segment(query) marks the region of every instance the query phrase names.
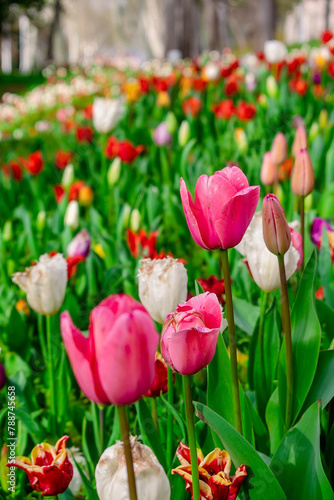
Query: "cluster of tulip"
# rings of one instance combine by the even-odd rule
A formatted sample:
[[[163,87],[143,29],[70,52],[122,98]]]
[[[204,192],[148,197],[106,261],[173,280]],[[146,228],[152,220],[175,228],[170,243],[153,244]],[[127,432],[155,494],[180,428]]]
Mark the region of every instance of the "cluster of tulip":
[[[2,446],[0,492],[16,498],[58,496],[58,500],[78,499],[167,500],[213,500],[264,497],[274,499],[333,500],[333,405],[334,237],[333,117],[331,113],[332,39],[327,33],[318,49],[287,52],[285,45],[275,41],[266,44],[264,53],[239,60],[228,51],[174,64],[153,61],[138,69],[92,67],[89,77],[61,70],[45,85],[22,97],[5,94],[0,110],[1,151],[0,325],[4,333],[0,340],[0,387],[16,387],[16,453],[13,459],[6,444]],[[7,470],[15,479],[15,489],[8,489]],[[5,410],[0,415],[0,426],[4,423]]]

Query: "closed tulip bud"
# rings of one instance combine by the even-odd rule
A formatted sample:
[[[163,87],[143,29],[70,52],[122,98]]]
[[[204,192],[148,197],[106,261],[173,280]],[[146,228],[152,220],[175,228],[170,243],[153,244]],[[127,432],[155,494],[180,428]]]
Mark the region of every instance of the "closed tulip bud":
[[[319,117],[319,125],[321,129],[322,129],[326,128],[328,121],[328,113],[326,109],[322,109],[320,112]]]
[[[291,233],[282,208],[279,201],[276,196],[272,194],[265,195],[263,202],[262,214],[263,234],[265,243],[270,252],[276,255],[284,255],[289,250],[291,243]]]
[[[271,185],[275,183],[277,178],[277,167],[274,161],[273,160],[272,153],[270,152],[266,152],[263,159],[260,176],[261,181],[263,185]]]
[[[307,149],[301,149],[298,153],[296,157],[294,167],[292,172],[291,181],[291,188],[294,194],[301,196],[306,196],[312,192],[314,188],[315,179],[314,178],[314,172],[310,156]]]
[[[90,251],[91,239],[88,230],[82,229],[72,240],[67,247],[67,257],[82,257],[86,258]]]
[[[278,88],[277,83],[274,77],[275,76],[269,75],[267,78],[266,83],[266,87],[268,95],[273,98],[277,97],[278,93]]]
[[[138,500],[169,500],[171,494],[169,481],[163,468],[154,454],[149,447],[138,442],[136,437],[130,436],[130,442],[133,459],[134,470]],[[101,456],[95,470],[96,486],[98,496],[100,500],[109,500],[113,499],[122,500],[130,500],[124,449],[123,442],[117,442],[116,444],[106,449]]]
[[[284,162],[287,156],[287,142],[284,134],[280,132],[280,133],[276,134],[271,148],[272,158],[276,165],[279,165]]]
[[[11,220],[7,220],[4,225],[2,237],[3,237],[3,241],[8,242],[12,240],[13,236],[12,226],[12,222]]]
[[[157,322],[162,324],[169,313],[173,312],[178,304],[185,301],[187,297],[187,280],[188,282],[187,272],[184,265],[171,257],[167,257],[164,259],[144,259],[140,268],[138,276],[139,292],[139,297],[142,303],[153,319]]]
[[[140,226],[141,221],[141,217],[140,213],[138,209],[133,209],[131,213],[130,220],[130,227],[134,232],[138,231]]]
[[[108,170],[107,177],[108,185],[111,187],[115,185],[118,181],[120,177],[121,167],[121,159],[118,157],[116,157],[111,164]]]
[[[40,211],[37,216],[36,222],[36,226],[38,231],[41,232],[44,230],[46,221],[46,212],[44,211]]]
[[[217,296],[213,293],[206,292],[192,298],[185,303],[178,305],[175,311],[167,316],[162,329],[161,346],[161,352],[168,365],[174,370],[183,375],[192,375],[200,371],[211,362],[215,352],[218,337],[222,324],[222,311]]]
[[[119,122],[122,118],[125,112],[125,107],[124,103],[122,99],[95,98],[93,104],[93,123],[94,127],[98,132],[102,133],[106,133],[111,131]]]
[[[297,129],[295,135],[294,141],[292,147],[292,155],[296,157],[298,153],[301,149],[303,149],[307,148],[307,136],[305,128],[303,125],[299,125]]]
[[[309,133],[310,140],[312,141],[318,136],[320,128],[318,123],[317,122],[313,122],[310,128]]]
[[[248,140],[245,131],[241,128],[237,128],[234,133],[234,137],[237,144],[238,148],[241,153],[246,153],[248,149]]]
[[[77,201],[73,200],[68,203],[68,205],[66,209],[64,220],[64,225],[69,227],[73,230],[78,228],[79,222],[79,205]]]
[[[171,143],[172,139],[172,137],[168,130],[166,122],[163,122],[158,125],[154,131],[153,136],[153,140],[156,145],[161,146],[165,146]]]
[[[74,168],[72,164],[68,164],[65,168],[63,174],[61,183],[63,187],[68,188],[70,187],[73,182],[74,178]]]
[[[177,120],[174,113],[171,111],[170,110],[167,114],[166,120],[167,128],[170,134],[174,134],[176,130],[178,125]]]
[[[91,205],[93,201],[94,195],[92,188],[89,186],[85,185],[84,184],[79,191],[78,198],[79,204],[86,207]]]
[[[169,95],[167,91],[160,91],[157,96],[157,98],[156,103],[157,107],[169,107],[171,103],[171,100]]]
[[[27,301],[31,308],[41,314],[50,316],[55,314],[60,308],[63,302],[65,295],[67,280],[67,263],[61,254],[57,254],[51,257],[47,254],[43,254],[36,264],[22,272],[15,273],[12,278],[14,283],[16,283],[21,289],[27,293]]]
[[[190,138],[191,133],[190,128],[189,122],[187,120],[183,120],[179,128],[178,137],[178,141],[180,146],[183,147],[187,144]]]
[[[17,457],[7,463],[7,467],[15,466],[25,471],[27,474],[29,482],[32,488],[44,496],[54,496],[63,493],[68,487],[73,475],[73,468],[68,456],[66,446],[66,442],[69,438],[67,435],[58,440],[54,447],[47,443],[37,444],[31,453],[31,460],[26,457]]]
[[[129,224],[131,212],[131,208],[129,204],[125,203],[123,206],[123,208],[121,213],[121,217],[123,221],[123,227],[127,227]]]
[[[119,405],[132,404],[143,396],[150,388],[155,374],[155,355],[159,339],[154,323],[143,306],[128,295],[122,294],[108,297],[95,307],[90,315],[89,336],[85,336],[73,323],[68,311],[61,314],[61,333],[71,365],[79,386],[87,397],[98,404],[106,405],[110,404]]]
[[[258,101],[261,107],[265,109],[267,108],[268,103],[267,96],[264,94],[260,94],[258,98]]]

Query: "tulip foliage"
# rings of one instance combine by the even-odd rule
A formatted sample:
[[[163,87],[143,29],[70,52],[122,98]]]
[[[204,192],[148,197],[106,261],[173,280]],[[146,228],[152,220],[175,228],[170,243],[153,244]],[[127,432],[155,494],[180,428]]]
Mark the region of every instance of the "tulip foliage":
[[[333,38],[326,33],[318,47],[288,50],[281,42],[267,42],[264,53],[238,60],[232,53],[210,54],[175,64],[152,61],[136,69],[133,64],[93,65],[90,72],[78,67],[58,70],[46,83],[22,95],[4,94],[0,108],[0,329],[0,394],[1,460],[0,497],[17,499],[59,495],[57,500],[118,498],[125,500],[144,497],[150,500],[314,499],[333,500],[334,384],[334,191]],[[129,474],[129,460],[132,455],[132,481]]]

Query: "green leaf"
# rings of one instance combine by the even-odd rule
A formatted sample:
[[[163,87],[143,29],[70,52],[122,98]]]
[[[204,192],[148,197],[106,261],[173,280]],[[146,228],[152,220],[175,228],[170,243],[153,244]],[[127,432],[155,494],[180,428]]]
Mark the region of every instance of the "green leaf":
[[[16,418],[20,420],[30,435],[35,445],[36,444],[40,443],[44,436],[44,432],[36,421],[32,417],[32,416],[20,408],[16,407],[15,412]]]
[[[321,330],[315,307],[314,284],[316,276],[316,266],[317,262],[316,251],[313,251],[302,276],[297,295],[293,308],[291,316],[292,341],[293,363],[293,390],[292,423],[295,421],[303,405],[312,383],[315,374],[319,353],[321,338]],[[285,416],[286,396],[286,368],[285,341],[284,339],[281,351],[279,366],[278,386],[279,392],[279,401],[282,416]]]
[[[321,345],[324,350],[329,348],[334,337],[334,331],[333,327],[334,321],[334,310],[327,305],[323,300],[316,300],[316,309],[322,332],[322,343]]]
[[[267,405],[266,410],[265,417],[267,424],[269,432],[270,438],[270,453],[273,454],[276,450],[284,435],[284,424],[281,413],[279,408],[279,404],[278,387],[273,393]]]
[[[260,308],[257,306],[255,306],[244,300],[236,297],[233,298],[234,314],[235,324],[243,331],[251,335],[253,332],[259,317],[260,312]]]
[[[283,439],[270,464],[270,468],[274,473],[282,487],[288,500],[294,500],[298,498],[305,500],[334,500],[334,494],[322,466],[320,452],[320,403],[314,403],[307,411],[296,425],[290,429]]]
[[[73,454],[72,453],[72,457],[76,467],[83,482],[84,487],[88,495],[88,500],[99,500],[96,490],[92,487],[92,482],[88,479],[79,463],[76,460]]]
[[[327,229],[324,225],[323,229],[321,246],[319,254],[319,271],[321,283],[324,289],[325,300],[332,308],[334,305],[334,296],[332,286],[332,279],[331,272],[332,268],[331,253],[328,237]]]
[[[334,396],[334,386],[333,382],[334,366],[334,350],[327,350],[325,351],[320,351],[319,356],[318,363],[314,379],[312,385],[308,394],[301,413],[303,413],[313,404],[320,399],[321,401],[322,408],[324,408]]]
[[[230,424],[234,425],[233,401],[232,396],[232,388],[230,360],[222,335],[219,334],[215,355],[208,367],[208,378],[207,403],[209,407],[227,420]],[[244,436],[250,443],[254,444],[254,435],[252,425],[252,421],[249,409],[241,385],[239,384],[241,410]]]
[[[145,402],[142,398],[135,404],[137,412],[140,430],[144,443],[150,447],[155,454],[161,465],[162,465],[166,471],[167,467],[165,457],[165,453],[163,448],[156,428],[153,420]]]
[[[259,500],[259,498],[274,500],[285,500],[286,498],[283,491],[274,475],[255,449],[223,418],[206,406],[200,403],[195,402],[196,413],[198,417],[209,425],[216,432],[230,456],[235,468],[243,464],[247,466],[247,480],[244,486],[250,500]]]

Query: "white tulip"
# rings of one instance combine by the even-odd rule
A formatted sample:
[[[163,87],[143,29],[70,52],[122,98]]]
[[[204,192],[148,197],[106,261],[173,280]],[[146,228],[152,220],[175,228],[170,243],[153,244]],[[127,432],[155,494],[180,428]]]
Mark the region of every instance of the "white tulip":
[[[274,290],[280,287],[280,280],[278,262],[277,257],[268,250],[264,242],[262,226],[262,212],[257,212],[254,216],[240,243],[235,248],[247,259],[247,263],[253,279],[258,286],[264,291],[269,292]],[[284,261],[286,273],[287,280],[296,272],[300,256],[298,250],[291,244],[290,248],[284,256]]]
[[[93,123],[94,127],[98,132],[102,133],[106,133],[112,130],[119,122],[122,118],[124,114],[125,110],[125,106],[123,100],[121,99],[95,98],[93,104]]]
[[[74,230],[78,227],[79,221],[79,205],[77,200],[73,200],[68,203],[68,205],[66,209],[64,220],[64,225],[69,227]]]
[[[73,183],[74,177],[74,168],[72,164],[68,164],[65,168],[63,174],[61,183],[63,187],[68,188],[69,188],[72,183]]]
[[[112,187],[113,186],[118,182],[120,176],[121,170],[121,159],[118,157],[116,157],[111,164],[109,168],[107,173],[107,177],[108,185]]]
[[[138,278],[139,284],[139,296],[142,303],[154,320],[162,324],[165,320],[167,315],[175,310],[176,306],[180,303],[186,301],[187,295],[187,280],[188,282],[187,272],[183,264],[170,257],[162,259],[146,259],[142,260],[142,265],[139,270]]]
[[[57,254],[51,257],[47,254],[43,254],[40,258],[36,265],[28,268],[23,272],[15,273],[12,278],[14,283],[16,283],[21,289],[27,293],[27,301],[31,308],[37,312],[44,315],[54,315],[59,309],[63,302],[65,294],[67,281],[67,263],[61,254]]]
[[[284,60],[287,54],[287,49],[286,45],[282,42],[277,40],[269,40],[265,42],[264,47],[264,53],[266,61],[272,64],[280,62]]]
[[[133,459],[136,483],[137,495],[139,500],[170,500],[170,484],[163,468],[152,451],[148,446],[138,443],[136,437],[131,436],[130,441]],[[95,470],[96,486],[98,495],[100,500],[130,500],[129,494],[128,479],[123,443],[117,442],[116,444],[106,449],[101,456]]]

